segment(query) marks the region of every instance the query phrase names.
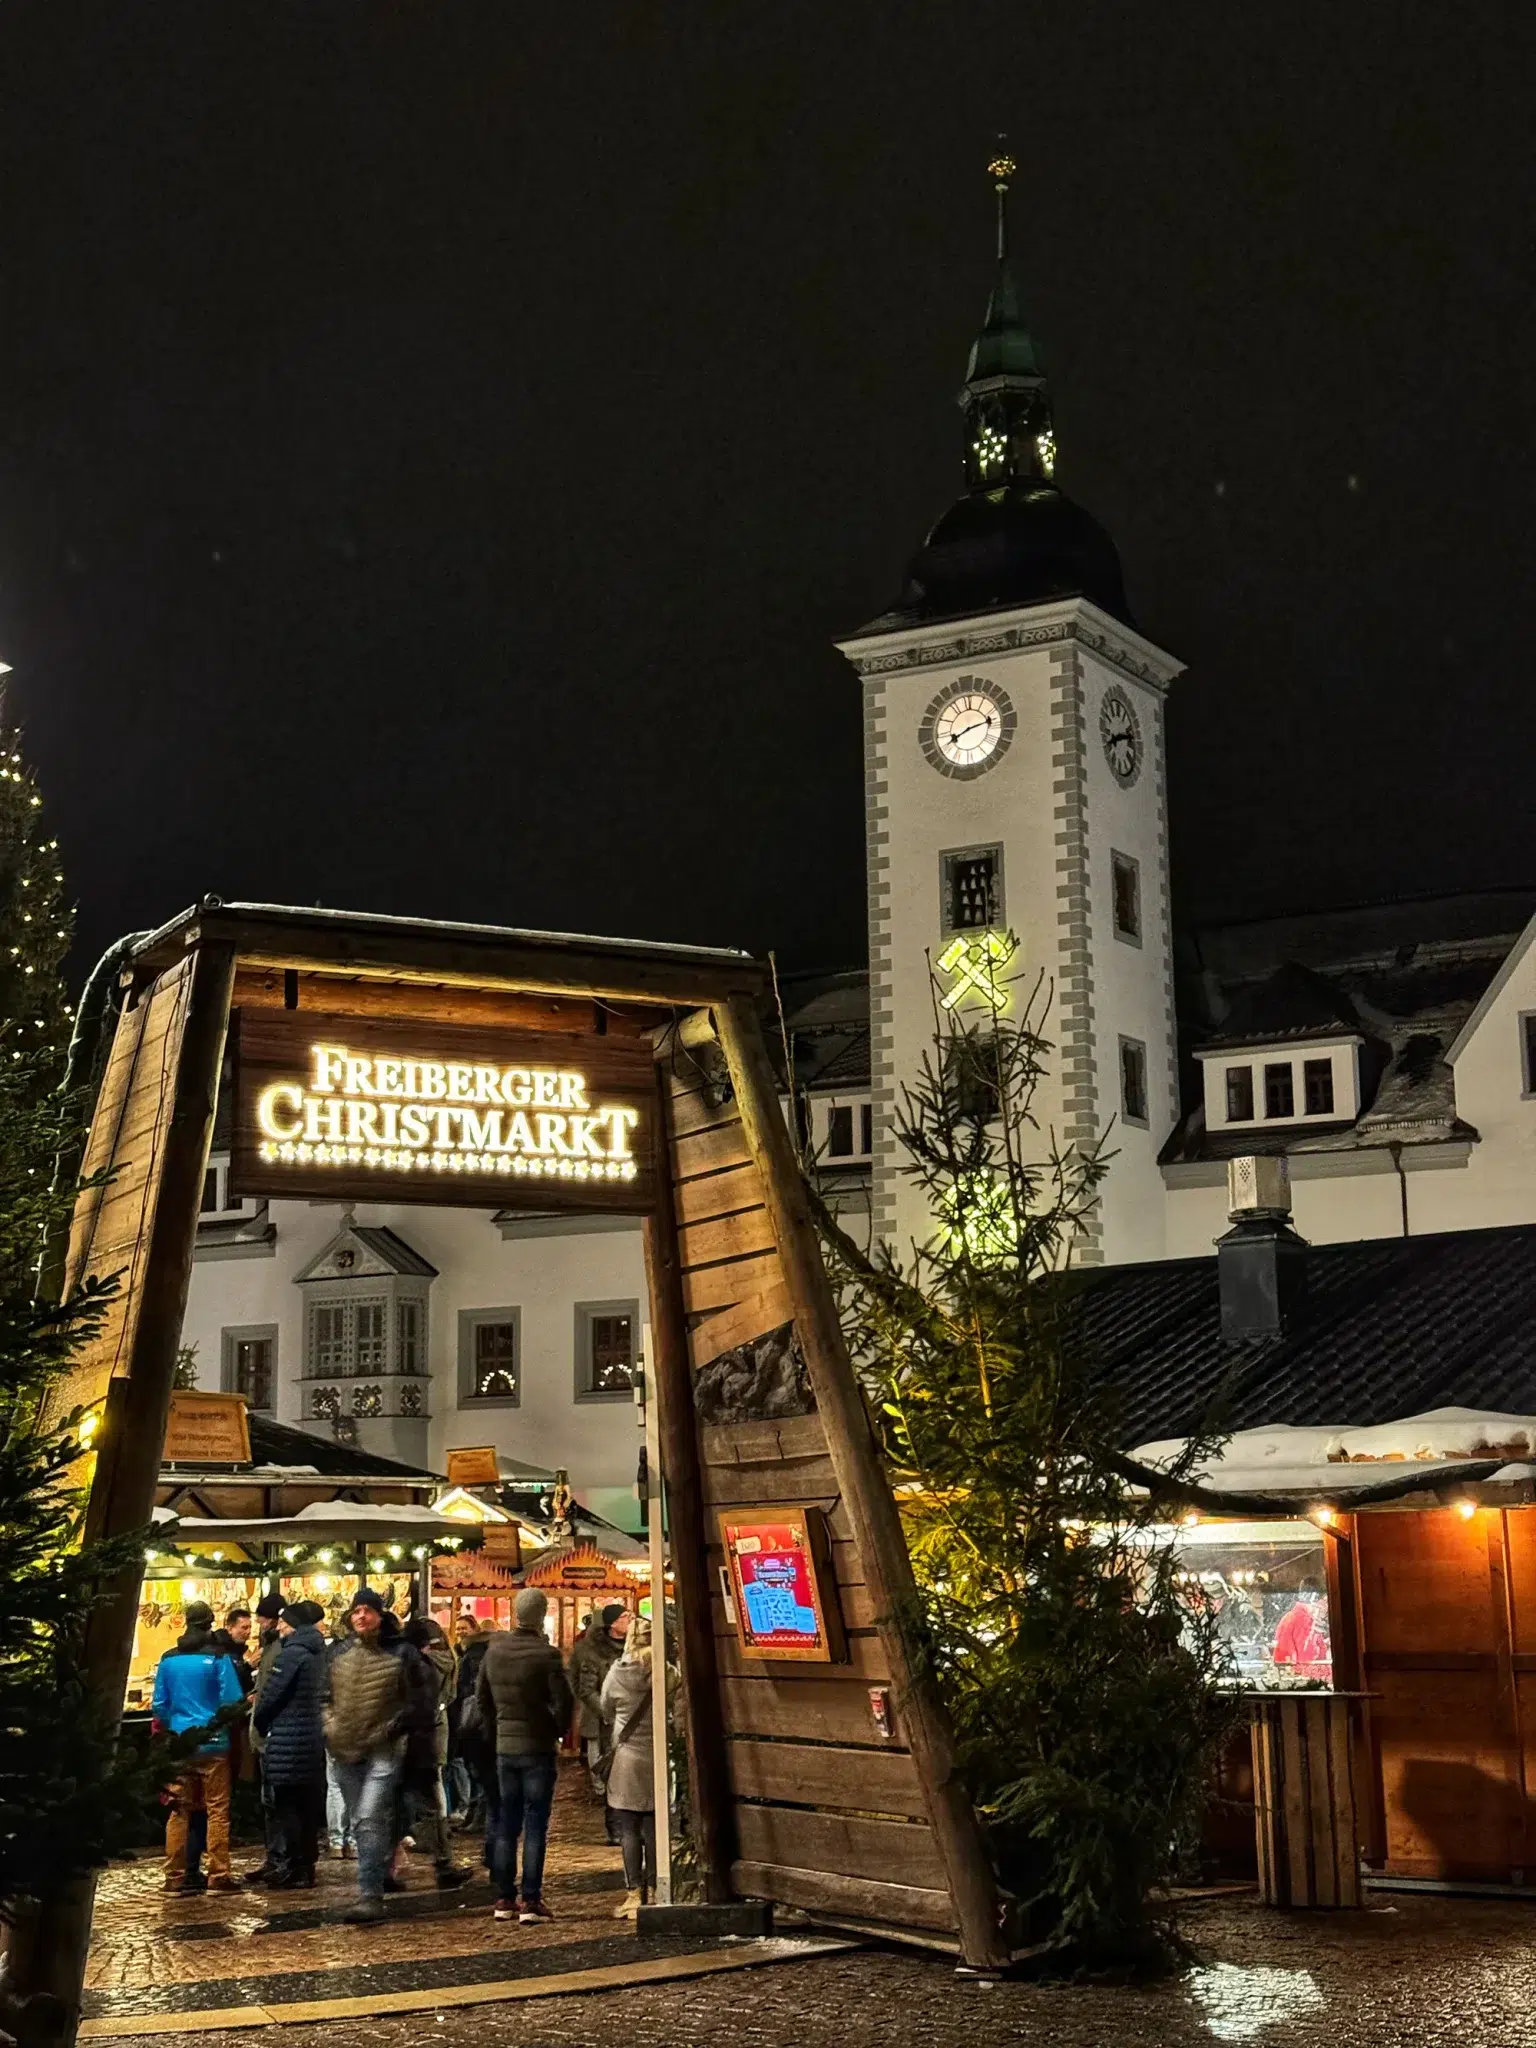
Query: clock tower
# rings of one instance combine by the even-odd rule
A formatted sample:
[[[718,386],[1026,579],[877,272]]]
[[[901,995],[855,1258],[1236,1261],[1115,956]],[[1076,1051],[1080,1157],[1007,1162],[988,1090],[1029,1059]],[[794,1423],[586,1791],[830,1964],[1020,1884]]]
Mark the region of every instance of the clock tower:
[[[1178,1114],[1163,734],[1164,694],[1182,666],[1137,632],[1129,617],[1116,549],[1101,527],[1058,488],[1051,400],[1008,252],[1006,207],[1013,162],[1000,153],[989,166],[997,203],[997,273],[961,393],[965,492],[928,533],[895,605],[839,646],[862,680],[864,716],[874,1154],[874,1230],[903,1249],[931,1232],[920,1193],[903,1173],[893,1127],[896,1105],[933,1039],[934,983],[966,1014],[1022,1004],[1041,973],[1050,996],[1041,1028],[1052,1049],[1035,1103],[1042,1158],[1051,1146],[1089,1148],[1103,1137],[1113,1158],[1078,1258],[1090,1264],[1162,1257],[1165,1197],[1156,1157]]]

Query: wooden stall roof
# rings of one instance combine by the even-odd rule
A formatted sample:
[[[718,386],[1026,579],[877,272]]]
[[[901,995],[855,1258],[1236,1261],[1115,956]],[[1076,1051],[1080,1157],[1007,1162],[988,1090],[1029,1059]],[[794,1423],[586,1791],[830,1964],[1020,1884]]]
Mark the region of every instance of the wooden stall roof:
[[[134,970],[163,970],[199,942],[220,941],[232,944],[242,965],[347,972],[447,986],[533,990],[663,1004],[704,1004],[738,993],[759,994],[769,985],[767,964],[740,950],[431,920],[334,909],[231,902],[210,895],[142,938],[131,955]]]

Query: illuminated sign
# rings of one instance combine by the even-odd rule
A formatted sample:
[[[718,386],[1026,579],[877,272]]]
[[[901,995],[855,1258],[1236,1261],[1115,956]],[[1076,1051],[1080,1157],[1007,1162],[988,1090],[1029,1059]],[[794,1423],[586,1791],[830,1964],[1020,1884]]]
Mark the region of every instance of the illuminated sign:
[[[230,1187],[239,1194],[297,1193],[500,1206],[526,1194],[525,1206],[647,1206],[654,1062],[645,1042],[524,1031],[496,1034],[455,1026],[247,1010],[240,1015],[237,1037],[237,1140]]]
[[[936,967],[951,978],[951,984],[940,998],[941,1008],[951,1012],[968,992],[987,1002],[995,1013],[1001,1013],[1010,999],[1007,985],[998,983],[998,975],[1017,949],[1017,940],[1011,935],[989,930],[975,938],[956,936],[939,956]]]
[[[719,1518],[736,1626],[743,1653],[753,1657],[823,1662],[842,1661],[846,1656],[846,1641],[837,1602],[824,1516],[816,1507],[775,1507],[722,1512]]]
[[[262,1161],[462,1172],[469,1165],[487,1173],[633,1181],[638,1174],[630,1143],[639,1115],[632,1107],[591,1102],[586,1074],[571,1068],[476,1065],[418,1057],[376,1057],[355,1053],[345,1044],[314,1043],[306,1082],[275,1081],[260,1091],[255,1109]]]

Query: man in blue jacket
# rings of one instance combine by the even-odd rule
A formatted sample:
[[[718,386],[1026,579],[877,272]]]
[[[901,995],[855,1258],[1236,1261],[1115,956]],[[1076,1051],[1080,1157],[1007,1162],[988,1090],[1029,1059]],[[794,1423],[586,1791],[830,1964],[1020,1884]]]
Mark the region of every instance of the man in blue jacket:
[[[232,1661],[213,1641],[213,1610],[203,1602],[191,1602],[184,1611],[185,1631],[173,1649],[164,1654],[157,1669],[152,1708],[154,1723],[173,1734],[208,1727],[224,1708],[239,1704],[244,1695]],[[179,1893],[185,1889],[189,1815],[200,1805],[207,1814],[208,1889],[235,1890],[230,1867],[230,1736],[227,1728],[217,1731],[199,1748],[174,1785],[166,1833],[166,1891]]]
[[[262,1756],[264,1779],[271,1794],[277,1836],[276,1871],[267,1880],[272,1889],[308,1889],[314,1886],[318,1835],[324,1816],[326,1782],[323,1713],[326,1685],[326,1644],[317,1627],[324,1611],[314,1602],[302,1601],[283,1608],[277,1625],[282,1642],[254,1710],[254,1726],[264,1741]]]

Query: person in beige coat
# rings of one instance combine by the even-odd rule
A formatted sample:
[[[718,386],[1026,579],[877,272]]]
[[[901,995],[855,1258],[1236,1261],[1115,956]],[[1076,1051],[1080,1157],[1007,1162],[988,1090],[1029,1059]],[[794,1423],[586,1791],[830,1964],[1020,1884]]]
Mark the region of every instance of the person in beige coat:
[[[609,1668],[601,1689],[601,1710],[605,1724],[613,1727],[613,1748],[607,1788],[607,1804],[622,1851],[627,1892],[624,1902],[615,1910],[615,1917],[633,1918],[642,1903],[655,1894],[657,1854],[654,1778],[655,1733],[652,1706],[652,1624],[644,1616],[634,1619],[624,1641],[623,1656]],[[667,1697],[670,1704],[679,1674],[669,1665],[667,1672]]]

